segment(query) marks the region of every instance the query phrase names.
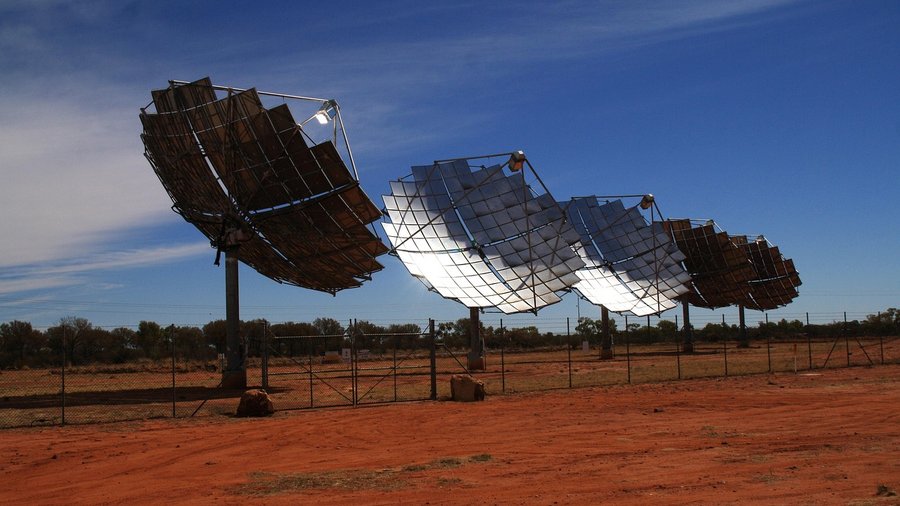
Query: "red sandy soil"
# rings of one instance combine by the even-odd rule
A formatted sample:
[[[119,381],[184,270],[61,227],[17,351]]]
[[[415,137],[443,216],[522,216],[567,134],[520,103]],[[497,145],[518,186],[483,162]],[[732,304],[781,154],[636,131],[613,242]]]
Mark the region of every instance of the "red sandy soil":
[[[205,418],[0,431],[0,504],[214,503],[219,504],[699,504],[900,504],[900,460],[900,364],[793,374],[695,380],[658,384],[589,388],[490,398],[482,403],[424,402],[349,409],[283,412],[266,419]]]

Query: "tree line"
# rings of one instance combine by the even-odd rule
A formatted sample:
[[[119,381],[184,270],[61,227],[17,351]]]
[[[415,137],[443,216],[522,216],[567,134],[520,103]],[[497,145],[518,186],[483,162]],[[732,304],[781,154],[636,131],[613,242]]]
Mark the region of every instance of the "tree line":
[[[94,326],[90,321],[81,317],[69,316],[60,319],[58,323],[44,331],[34,329],[31,323],[16,320],[0,324],[0,369],[10,369],[59,366],[64,356],[67,365],[78,366],[98,363],[117,364],[140,360],[159,360],[171,358],[173,354],[180,360],[215,360],[218,354],[225,351],[226,324],[225,320],[214,320],[200,327],[172,325],[164,327],[154,321],[141,321],[135,329],[124,327],[109,329]],[[422,328],[415,324],[396,324],[381,326],[365,321],[356,322],[351,328],[332,318],[318,318],[311,322],[290,322],[271,324],[263,319],[241,321],[239,333],[249,356],[261,356],[263,343],[267,342],[271,354],[287,356],[304,356],[310,353],[319,354],[349,346],[351,336],[355,339],[357,347],[380,351],[393,347],[407,348],[420,345]]]
[[[84,365],[96,363],[116,364],[143,359],[159,360],[175,356],[180,360],[214,360],[225,348],[225,320],[214,320],[200,327],[171,325],[166,328],[153,321],[141,321],[135,329],[124,327],[104,329],[81,317],[67,316],[44,331],[34,329],[30,323],[16,320],[0,324],[0,369],[59,366],[64,355],[67,365]],[[263,319],[240,322],[240,332],[249,357],[261,356],[264,342],[268,344],[269,353],[275,356],[303,356],[348,348],[352,338],[356,349],[367,349],[374,353],[383,353],[391,349],[410,349],[431,346],[426,336],[428,329],[412,323],[381,326],[365,320],[346,325],[332,318],[318,318],[310,322],[290,322],[271,324]],[[885,311],[869,315],[863,320],[807,325],[798,320],[761,323],[746,329],[747,339],[791,339],[803,337],[822,338],[900,335],[900,309],[890,308]],[[584,340],[599,344],[601,334],[600,321],[582,317],[571,336],[541,331],[536,327],[503,328],[481,325],[481,334],[489,348],[526,349],[561,346],[577,346]],[[683,332],[672,321],[662,320],[650,327],[631,322],[626,329],[616,329],[615,320],[610,320],[611,334],[619,342],[626,336],[632,344],[648,344],[683,340]],[[450,348],[465,349],[469,346],[469,318],[463,318],[453,322],[439,322],[435,328],[435,338]],[[707,323],[703,328],[693,328],[694,341],[740,340],[741,332],[737,325]]]

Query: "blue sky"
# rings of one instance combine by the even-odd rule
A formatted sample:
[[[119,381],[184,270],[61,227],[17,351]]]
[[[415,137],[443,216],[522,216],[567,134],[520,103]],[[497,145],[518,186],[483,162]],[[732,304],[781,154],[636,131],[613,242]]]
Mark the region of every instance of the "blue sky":
[[[843,310],[856,317],[900,304],[900,271],[896,197],[900,184],[900,5],[894,1],[838,1],[496,2],[445,2],[435,6],[422,2],[277,2],[254,8],[245,2],[0,1],[0,238],[0,323],[20,318],[43,328],[68,315],[82,316],[101,326],[133,326],[145,318],[163,323],[202,324],[224,316],[224,274],[203,236],[169,209],[172,205],[142,154],[138,111],[149,102],[149,92],[173,79],[212,78],[215,83],[339,100],[365,191],[378,203],[390,180],[406,175],[410,166],[440,159],[523,149],[555,197],[653,192],[666,217],[713,218],[732,234],[764,234],[795,260],[803,281],[800,298],[769,317],[801,318],[806,311],[829,319]],[[305,321],[320,316],[363,319],[383,323],[467,317],[467,309],[426,291],[394,257],[381,257],[386,268],[364,287],[330,295],[279,285],[241,266],[241,318]],[[504,317],[504,322],[564,330],[565,317],[596,316],[598,310],[571,294],[535,316]],[[734,308],[712,313],[695,310],[695,323],[737,316]]]

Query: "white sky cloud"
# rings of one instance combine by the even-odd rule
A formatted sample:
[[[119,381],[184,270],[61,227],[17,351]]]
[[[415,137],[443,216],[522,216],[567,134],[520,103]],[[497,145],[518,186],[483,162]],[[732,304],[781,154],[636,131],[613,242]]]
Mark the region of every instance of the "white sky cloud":
[[[174,215],[167,209],[171,204],[143,156],[138,134],[137,109],[95,109],[79,106],[79,102],[51,98],[44,101],[7,92],[0,99],[0,194],[3,218],[0,222],[0,236],[5,238],[0,257],[0,267],[56,260],[104,249],[98,242],[112,231],[125,230]]]
[[[96,272],[154,265],[170,262],[193,256],[209,254],[210,248],[209,243],[202,242],[182,245],[151,248],[147,249],[109,252],[60,262],[34,264],[10,269],[0,276],[0,294],[5,294],[76,285],[85,282],[87,275]]]

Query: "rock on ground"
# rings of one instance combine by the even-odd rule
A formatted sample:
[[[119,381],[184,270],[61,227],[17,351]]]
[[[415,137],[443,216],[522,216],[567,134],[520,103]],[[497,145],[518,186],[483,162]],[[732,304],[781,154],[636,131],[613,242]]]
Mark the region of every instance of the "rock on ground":
[[[242,394],[236,413],[237,417],[253,417],[268,416],[274,413],[274,405],[271,398],[265,390],[261,389],[253,389],[247,391]]]
[[[470,402],[475,401],[482,401],[485,397],[485,389],[484,382],[475,378],[470,375],[456,374],[451,377],[451,396],[454,401]]]

